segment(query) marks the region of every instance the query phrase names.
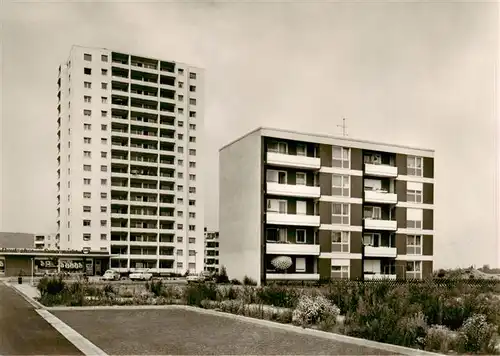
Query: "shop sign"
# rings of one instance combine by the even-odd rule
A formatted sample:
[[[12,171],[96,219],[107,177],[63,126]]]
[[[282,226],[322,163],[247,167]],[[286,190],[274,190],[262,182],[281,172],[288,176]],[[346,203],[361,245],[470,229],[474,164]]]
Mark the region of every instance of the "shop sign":
[[[5,272],[5,261],[2,257],[2,259],[0,259],[0,274],[4,274]]]

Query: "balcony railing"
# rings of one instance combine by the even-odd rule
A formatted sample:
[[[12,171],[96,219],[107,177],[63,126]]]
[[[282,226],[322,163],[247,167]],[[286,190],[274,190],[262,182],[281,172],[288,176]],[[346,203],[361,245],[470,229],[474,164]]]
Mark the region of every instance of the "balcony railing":
[[[366,273],[365,271],[364,275],[364,279],[367,280],[395,280],[397,279],[397,275],[395,274],[390,274],[370,273]]]
[[[386,246],[365,246],[364,251],[364,255],[367,257],[396,258],[397,256],[397,251],[396,247]]]
[[[377,219],[365,218],[364,221],[364,228],[366,229],[377,230],[396,231],[397,229],[397,221],[395,220],[387,220]]]
[[[287,274],[281,273],[266,273],[266,280],[312,280],[310,281],[319,280],[321,276],[317,273],[285,273]]]
[[[267,152],[267,163],[277,166],[286,167],[296,168],[313,169],[319,169],[321,165],[319,157],[313,157],[298,155],[291,155],[282,153],[272,152]]]
[[[320,253],[320,246],[315,244],[287,243],[280,243],[266,242],[266,253],[271,254],[296,255],[313,255],[318,256]]]
[[[289,214],[276,212],[272,212],[268,211],[266,214],[266,223],[269,224],[279,225],[302,226],[312,226],[319,227],[320,223],[320,216],[316,215]]]
[[[281,184],[277,182],[267,181],[266,186],[267,194],[273,195],[286,196],[302,197],[311,198],[320,198],[320,187],[316,186],[299,185],[285,184]]]
[[[365,194],[364,199],[366,202],[377,203],[396,204],[398,201],[397,194],[388,192],[383,190],[365,190],[364,193]]]
[[[365,174],[368,175],[380,177],[390,177],[394,178],[398,176],[398,168],[390,165],[376,164],[365,163]]]

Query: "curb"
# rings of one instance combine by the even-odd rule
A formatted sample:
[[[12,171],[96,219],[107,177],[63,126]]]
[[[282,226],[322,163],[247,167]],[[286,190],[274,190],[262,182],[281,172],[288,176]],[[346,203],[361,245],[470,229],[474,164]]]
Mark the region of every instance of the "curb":
[[[18,289],[12,284],[4,281],[4,284],[12,289],[21,296],[31,305],[36,309],[46,309],[46,307],[41,304],[41,303],[30,297],[25,294]]]
[[[253,318],[245,316],[184,305],[149,305],[144,306],[106,306],[84,307],[44,307],[48,312],[57,311],[88,311],[111,310],[115,311],[120,310],[160,310],[177,309],[215,316],[224,317],[239,321],[247,322],[262,326],[279,329],[286,331],[298,333],[330,340],[364,347],[377,349],[401,355],[409,355],[436,356],[441,354],[395,345],[368,340],[349,336],[300,327],[288,324],[283,324],[271,321]]]

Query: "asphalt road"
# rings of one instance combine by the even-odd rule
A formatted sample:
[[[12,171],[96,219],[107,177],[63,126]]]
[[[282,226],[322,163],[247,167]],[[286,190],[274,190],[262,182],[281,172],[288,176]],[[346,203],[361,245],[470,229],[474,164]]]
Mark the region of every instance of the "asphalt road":
[[[0,355],[82,355],[82,353],[40,316],[36,312],[33,306],[30,304],[14,290],[0,282]]]
[[[199,313],[195,311],[159,309],[161,310],[112,310],[76,311],[54,311],[53,314],[100,348],[109,355],[276,355],[388,355],[390,352],[320,338],[232,319],[222,316],[215,316]]]

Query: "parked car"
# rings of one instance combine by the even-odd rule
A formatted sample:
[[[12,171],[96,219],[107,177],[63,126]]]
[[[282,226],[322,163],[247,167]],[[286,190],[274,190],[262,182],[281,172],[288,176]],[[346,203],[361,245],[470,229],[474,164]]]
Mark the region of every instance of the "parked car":
[[[186,276],[186,281],[189,283],[199,283],[208,281],[212,281],[214,279],[212,273],[204,271],[199,274],[190,274]]]
[[[106,270],[102,277],[103,280],[108,280],[115,281],[120,279],[120,273],[116,272],[118,271],[113,270],[109,269],[111,270]]]
[[[152,273],[147,270],[140,270],[142,271],[137,271],[129,274],[129,278],[132,280],[137,280],[148,281],[152,279],[153,275]]]

